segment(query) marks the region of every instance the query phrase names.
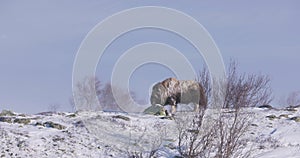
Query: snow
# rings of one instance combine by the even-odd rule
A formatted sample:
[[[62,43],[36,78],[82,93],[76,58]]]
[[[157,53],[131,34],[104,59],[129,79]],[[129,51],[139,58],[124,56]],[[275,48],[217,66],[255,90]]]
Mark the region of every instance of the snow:
[[[132,114],[113,112],[82,112],[74,114],[76,116],[71,116],[72,113],[56,113],[45,115],[41,114],[37,115],[15,116],[6,116],[13,118],[28,118],[32,121],[28,124],[0,122],[0,157],[128,157],[128,151],[142,151],[147,154],[152,148],[158,148],[158,157],[173,157],[179,154],[176,148],[177,133],[175,121],[170,119],[162,119],[158,116],[139,114]],[[248,141],[248,148],[252,150],[252,156],[262,158],[286,157],[291,158],[300,158],[300,122],[289,119],[296,116],[300,116],[300,110],[299,108],[294,111],[279,110],[273,109],[249,108],[245,112],[253,114],[251,118],[252,124],[245,137]],[[42,123],[50,121],[66,127],[65,129],[59,129],[43,126]],[[275,115],[276,118],[271,119],[266,116]]]
[[[274,150],[260,154],[255,157],[260,158],[278,158],[276,157],[281,158],[299,158],[300,156],[299,151],[300,153],[300,147],[280,147],[275,150]]]

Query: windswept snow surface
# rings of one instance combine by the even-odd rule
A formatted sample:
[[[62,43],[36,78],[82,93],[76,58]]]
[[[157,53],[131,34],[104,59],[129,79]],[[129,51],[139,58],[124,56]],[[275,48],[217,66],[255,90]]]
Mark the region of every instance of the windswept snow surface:
[[[141,114],[131,114],[111,112],[83,112],[75,114],[65,113],[60,113],[33,115],[2,116],[5,118],[12,118],[11,122],[0,121],[0,157],[102,157],[128,157],[128,151],[142,151],[146,154],[153,149],[159,149],[156,156],[161,157],[173,157],[179,154],[176,148],[177,142],[177,133],[175,121],[168,119],[161,119],[161,117]],[[252,157],[267,158],[300,158],[300,123],[290,118],[300,116],[300,109],[296,107],[294,111],[253,108],[249,108],[244,111],[252,114],[251,121],[252,123],[250,129],[244,137],[248,140],[248,147],[252,152]],[[30,123],[26,124],[18,123],[13,123],[15,118],[25,118],[30,119]],[[50,122],[61,125],[62,129],[47,125],[46,122]]]

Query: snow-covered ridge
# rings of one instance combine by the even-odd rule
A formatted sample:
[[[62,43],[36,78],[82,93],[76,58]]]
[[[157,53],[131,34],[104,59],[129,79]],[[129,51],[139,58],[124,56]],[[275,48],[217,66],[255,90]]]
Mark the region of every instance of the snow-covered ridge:
[[[3,111],[0,115],[0,157],[127,157],[129,151],[141,151],[145,152],[154,147],[158,149],[157,154],[158,157],[173,157],[179,154],[176,148],[176,140],[177,136],[175,120],[166,119],[162,119],[158,116],[139,114],[131,114],[112,112],[93,112],[71,113],[43,113],[32,115],[19,114],[7,111]],[[249,108],[244,110],[253,113],[252,123],[250,128],[245,137],[249,142],[249,148],[252,148],[252,157],[289,157],[300,158],[300,108],[296,107],[282,110],[266,108]]]

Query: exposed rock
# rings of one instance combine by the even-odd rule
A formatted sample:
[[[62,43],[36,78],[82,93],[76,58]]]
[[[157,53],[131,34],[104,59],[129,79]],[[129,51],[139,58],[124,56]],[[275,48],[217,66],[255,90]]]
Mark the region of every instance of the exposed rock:
[[[31,120],[30,118],[17,118],[12,122],[26,125],[28,124],[32,121]]]
[[[36,126],[43,126],[43,124],[39,122],[37,122],[33,125]]]
[[[300,116],[298,116],[290,118],[290,120],[294,120],[296,122],[300,122]]]
[[[76,117],[76,114],[74,113],[72,114],[70,114],[65,117],[72,118]]]
[[[130,118],[125,116],[119,115],[115,115],[117,116],[112,116],[112,118],[125,120],[126,121],[130,121]]]
[[[41,112],[36,114],[37,115],[41,115],[48,116],[52,116],[52,115],[56,113],[54,112]]]
[[[164,117],[160,117],[160,119],[165,119],[174,120],[174,117],[172,116],[162,116]]]
[[[268,119],[273,120],[279,118],[275,115],[269,115],[265,117],[270,118]]]
[[[186,130],[190,133],[194,134],[198,134],[200,131],[199,130],[191,129]]]
[[[254,123],[252,123],[251,126],[258,127],[258,125]]]
[[[221,112],[223,113],[227,114],[225,113],[232,114],[233,114],[237,111],[235,110],[231,110],[227,109],[229,110],[225,110]]]
[[[57,123],[56,123],[49,121],[44,123],[43,124],[44,127],[55,128],[61,130],[65,129],[66,127]]]
[[[18,116],[22,117],[26,117],[26,115],[24,114],[18,114]]]
[[[293,106],[295,108],[300,108],[300,103],[299,105]]]
[[[174,158],[184,158],[184,157],[179,155],[175,155]]]
[[[8,117],[0,117],[0,122],[3,122],[12,123],[12,118]]]
[[[274,108],[270,105],[262,105],[257,108],[263,108],[272,109]]]
[[[289,118],[289,115],[287,114],[282,114],[278,117],[281,118]]]
[[[287,111],[296,112],[298,110],[296,108],[292,107],[288,107],[283,110]]]
[[[2,110],[2,113],[1,111],[0,116],[15,116],[17,115],[12,112],[8,110]]]
[[[67,115],[63,112],[52,112],[55,114],[63,116],[65,116]]]
[[[85,127],[84,123],[82,121],[78,121],[72,124],[76,127]]]
[[[61,137],[57,135],[53,137],[52,140],[54,142],[64,141],[66,139],[62,137]]]

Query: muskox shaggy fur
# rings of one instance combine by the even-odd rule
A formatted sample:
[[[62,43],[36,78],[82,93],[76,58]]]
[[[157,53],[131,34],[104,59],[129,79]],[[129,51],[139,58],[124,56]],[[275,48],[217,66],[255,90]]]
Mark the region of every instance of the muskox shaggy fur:
[[[172,109],[170,114],[174,114],[176,112],[176,108],[178,103],[186,104],[193,103],[195,108],[194,107],[195,112],[199,110],[199,107],[203,107],[205,108],[207,104],[207,99],[203,88],[202,85],[197,82],[193,80],[178,80],[174,78],[169,78],[165,80],[154,85],[152,89],[152,92],[150,100],[152,105],[154,105],[158,104],[163,106],[167,105],[171,105]]]

